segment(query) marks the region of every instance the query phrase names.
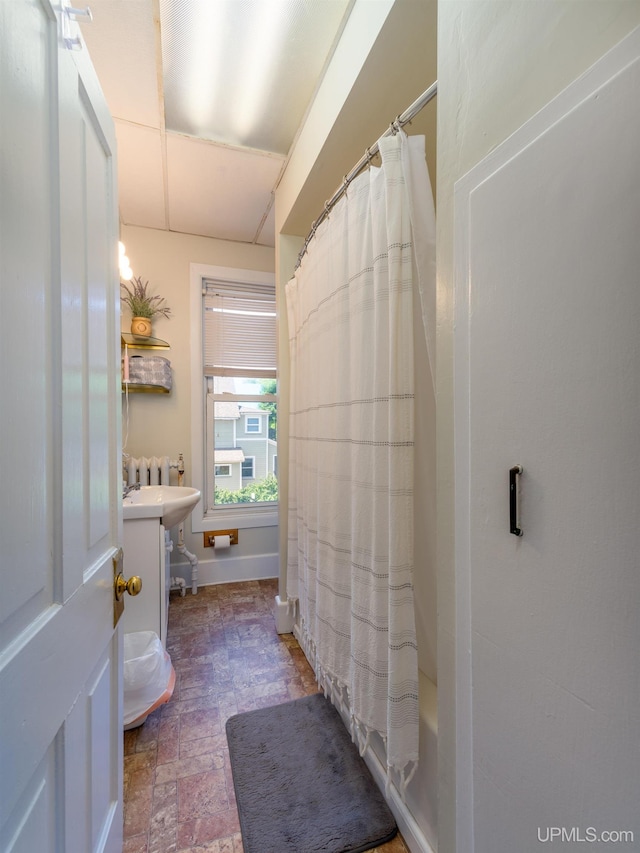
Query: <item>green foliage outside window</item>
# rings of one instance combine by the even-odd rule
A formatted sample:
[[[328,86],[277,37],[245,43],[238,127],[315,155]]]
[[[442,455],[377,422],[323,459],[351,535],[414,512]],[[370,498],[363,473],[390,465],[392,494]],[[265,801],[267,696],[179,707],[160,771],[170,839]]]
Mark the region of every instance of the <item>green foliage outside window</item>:
[[[265,479],[259,482],[250,484],[237,491],[232,491],[227,489],[215,488],[215,505],[262,502],[265,501],[278,501],[278,483],[277,478],[273,475],[268,475]]]

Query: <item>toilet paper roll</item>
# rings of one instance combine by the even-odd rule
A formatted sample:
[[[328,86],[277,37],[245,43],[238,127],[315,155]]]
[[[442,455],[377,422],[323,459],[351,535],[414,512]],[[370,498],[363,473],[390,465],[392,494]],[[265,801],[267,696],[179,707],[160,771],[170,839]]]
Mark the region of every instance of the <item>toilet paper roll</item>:
[[[214,550],[222,550],[227,549],[231,546],[230,537],[227,533],[227,535],[219,535],[215,536],[214,543]]]

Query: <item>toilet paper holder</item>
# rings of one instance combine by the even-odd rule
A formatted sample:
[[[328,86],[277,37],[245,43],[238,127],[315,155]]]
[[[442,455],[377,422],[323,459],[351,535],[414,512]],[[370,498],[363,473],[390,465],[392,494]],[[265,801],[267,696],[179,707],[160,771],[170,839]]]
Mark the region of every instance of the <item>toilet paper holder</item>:
[[[207,531],[203,532],[203,543],[204,547],[215,547],[215,540],[216,536],[229,536],[230,545],[234,545],[238,544],[238,529],[223,529],[225,530]]]

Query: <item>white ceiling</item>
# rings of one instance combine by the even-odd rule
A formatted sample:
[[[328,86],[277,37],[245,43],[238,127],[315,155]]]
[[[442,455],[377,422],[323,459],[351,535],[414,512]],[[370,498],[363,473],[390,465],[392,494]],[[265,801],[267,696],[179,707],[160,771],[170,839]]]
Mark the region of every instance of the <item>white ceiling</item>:
[[[118,144],[118,179],[121,223],[269,246],[275,245],[273,197],[288,154],[351,8],[350,0],[200,0],[91,0],[92,23],[82,24],[83,36],[114,119]],[[267,61],[274,51],[281,61],[272,67]]]

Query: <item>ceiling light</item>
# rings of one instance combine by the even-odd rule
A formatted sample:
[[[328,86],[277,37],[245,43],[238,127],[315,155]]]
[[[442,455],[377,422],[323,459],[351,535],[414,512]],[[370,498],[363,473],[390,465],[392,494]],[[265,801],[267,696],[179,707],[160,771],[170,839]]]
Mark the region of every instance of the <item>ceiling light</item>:
[[[238,85],[240,96],[236,111],[230,118],[234,130],[239,139],[247,139],[265,113],[269,111],[268,94],[272,90],[278,62],[282,56],[284,43],[288,30],[287,26],[291,4],[286,0],[272,0],[261,4],[248,32],[244,46],[242,65],[242,74]]]
[[[352,4],[352,0],[189,0],[160,0],[165,121],[167,130],[226,144],[286,155],[289,150]]]
[[[129,259],[124,252],[126,252],[125,245],[121,242],[119,242],[119,272],[121,280],[129,281],[134,276],[130,265]]]

